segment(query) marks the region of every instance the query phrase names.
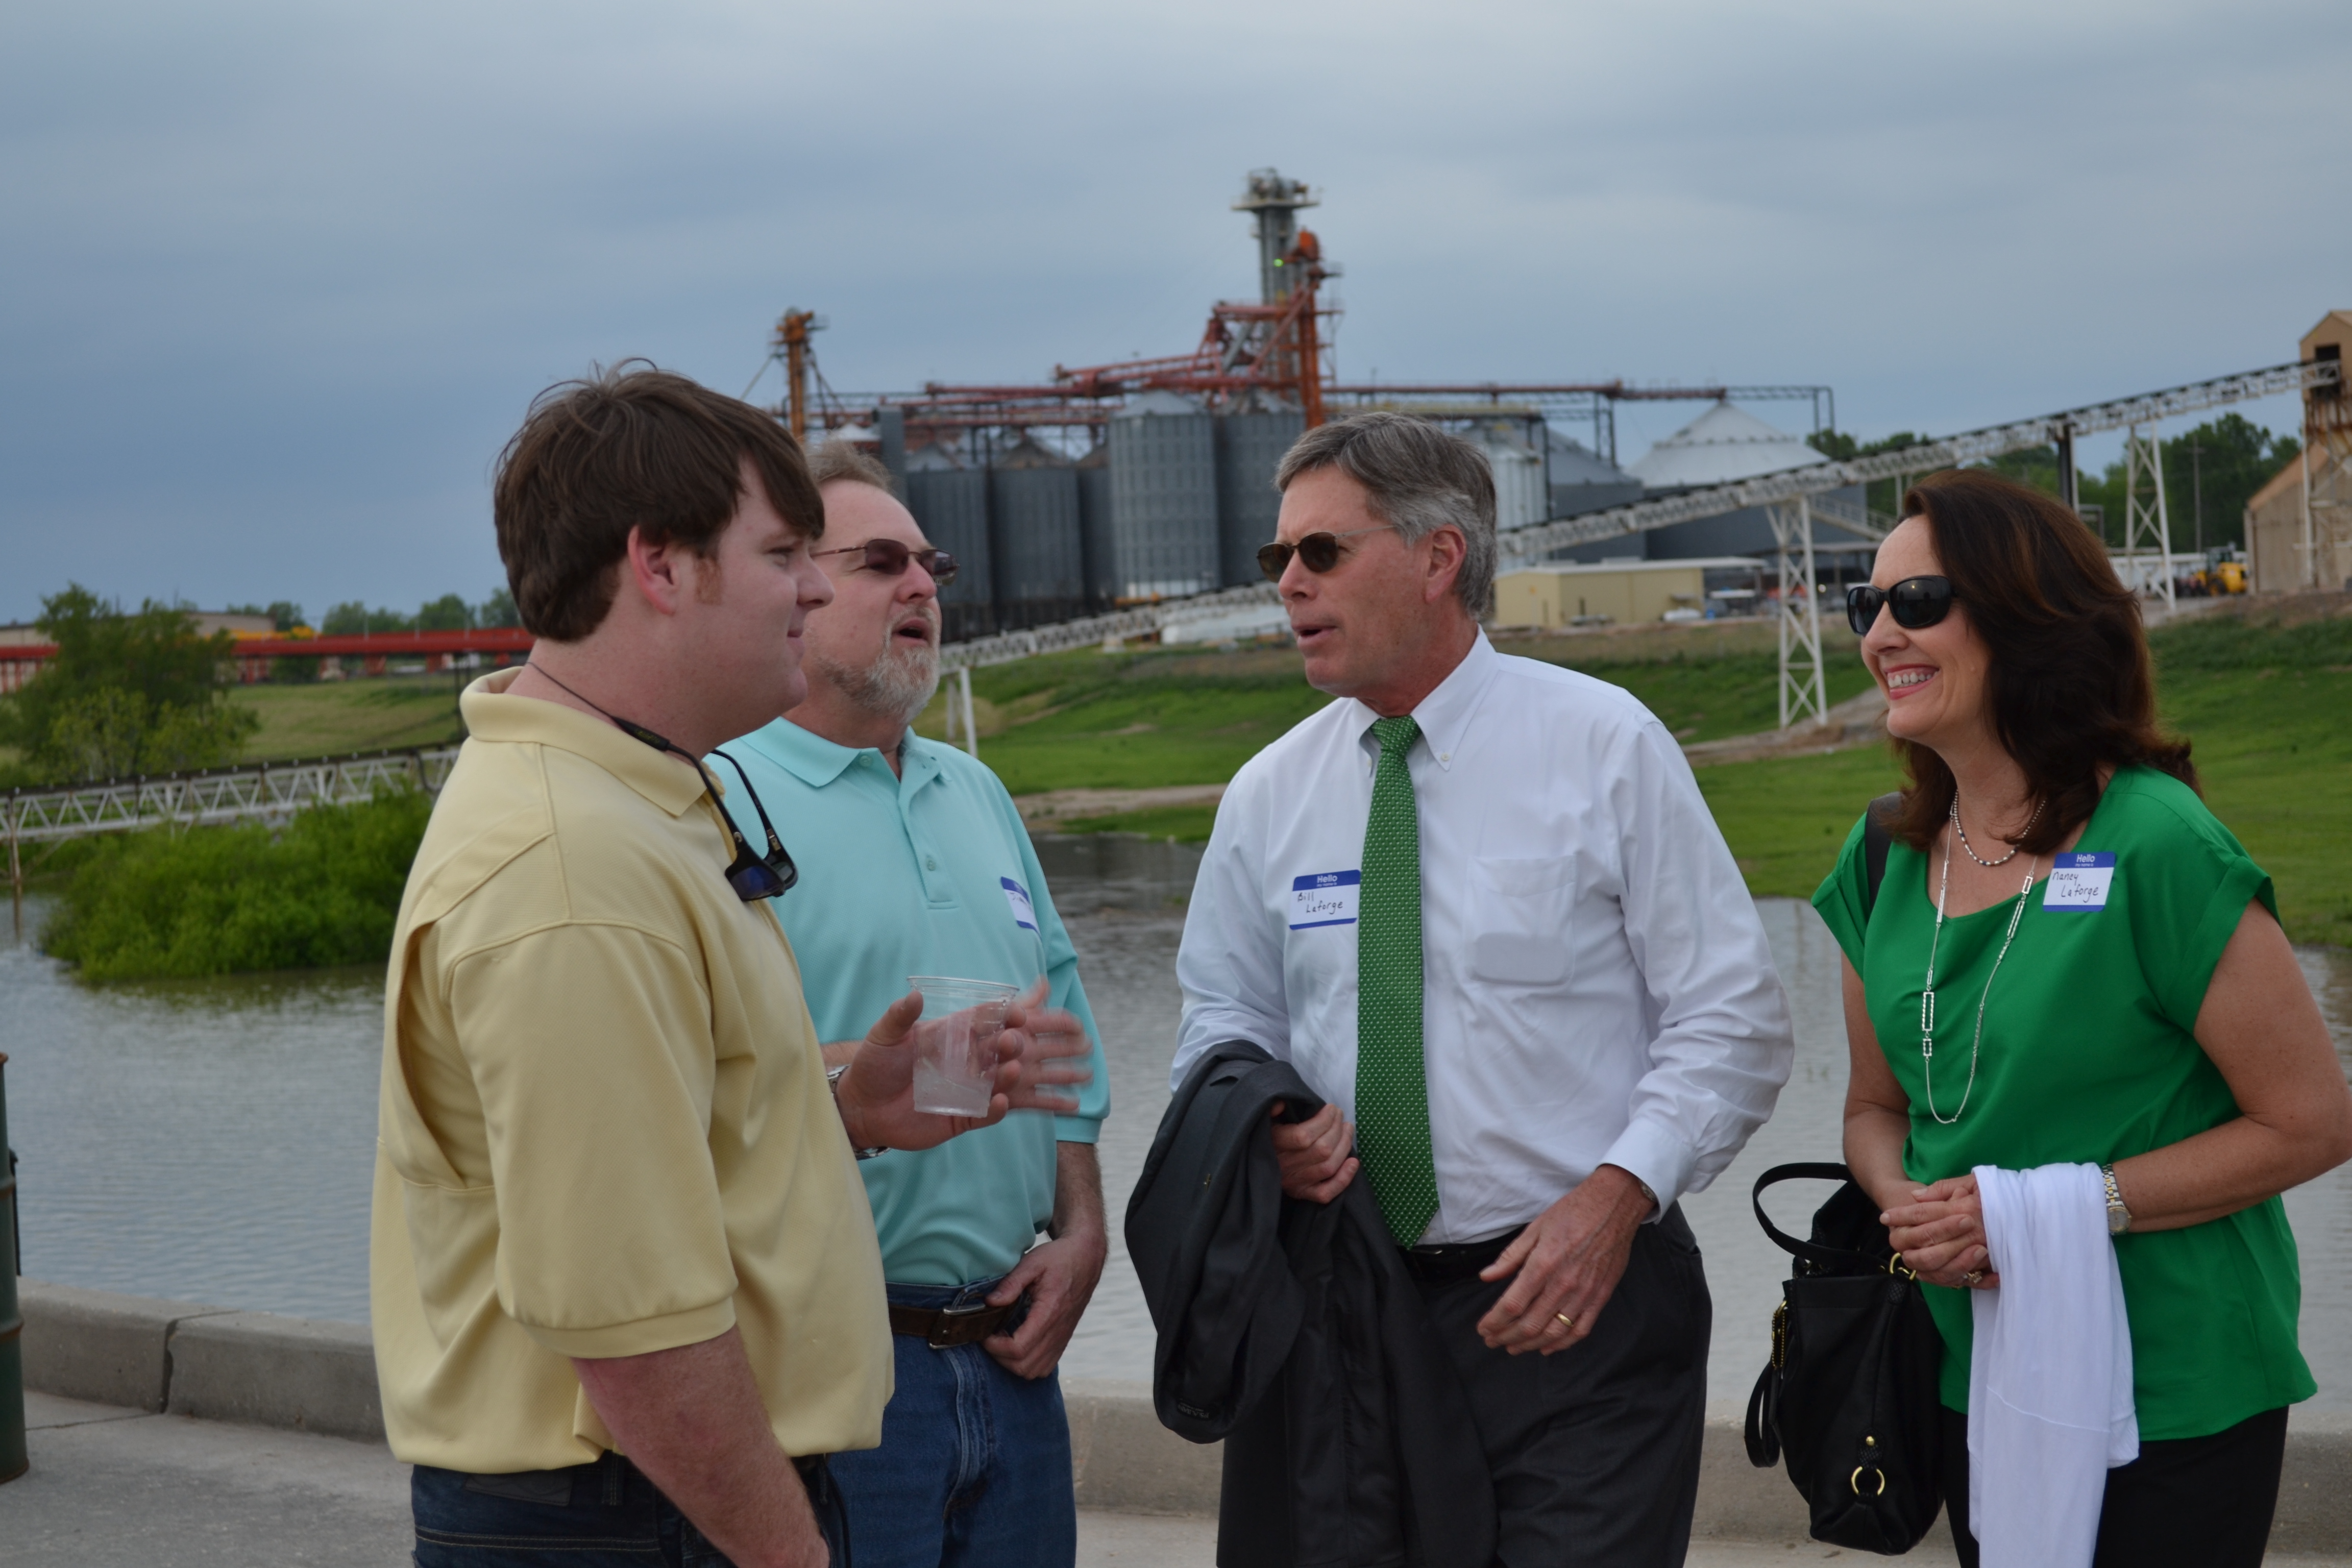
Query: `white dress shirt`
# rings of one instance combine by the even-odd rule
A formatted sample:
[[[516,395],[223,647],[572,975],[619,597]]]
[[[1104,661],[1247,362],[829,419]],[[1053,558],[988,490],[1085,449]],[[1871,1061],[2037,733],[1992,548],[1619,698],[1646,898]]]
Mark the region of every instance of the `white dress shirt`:
[[[1422,731],[1406,757],[1419,810],[1424,966],[1423,1044],[1439,1207],[1423,1242],[1481,1240],[1530,1221],[1606,1162],[1633,1173],[1665,1204],[1708,1184],[1769,1115],[1794,1056],[1788,1008],[1755,908],[1678,746],[1655,718],[1627,692],[1574,671],[1496,652],[1482,633],[1463,662],[1412,711]],[[1199,874],[1177,965],[1185,1004],[1171,1081],[1217,1043],[1244,1037],[1294,1065],[1309,1086],[1353,1119],[1357,1052],[1356,888],[1379,749],[1370,707],[1341,698],[1250,760],[1226,793]]]

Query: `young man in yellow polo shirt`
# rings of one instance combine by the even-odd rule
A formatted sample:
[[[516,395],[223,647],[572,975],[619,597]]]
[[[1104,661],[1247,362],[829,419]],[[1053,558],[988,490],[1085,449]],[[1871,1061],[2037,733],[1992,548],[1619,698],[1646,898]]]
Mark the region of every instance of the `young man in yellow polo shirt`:
[[[559,388],[538,403],[500,461],[494,515],[512,594],[537,642],[530,666],[478,680],[463,700],[470,738],[438,801],[400,910],[389,977],[372,1258],[372,1313],[387,1432],[396,1456],[412,1463],[419,1568],[553,1559],[571,1564],[846,1565],[845,1529],[823,1456],[876,1443],[891,1384],[891,1349],[875,1232],[852,1150],[929,1147],[1021,1107],[1072,1108],[1051,1089],[1080,1072],[1045,1062],[1013,1020],[989,1118],[950,1120],[911,1110],[912,999],[886,1010],[853,1062],[830,1083],[771,900],[793,879],[780,843],[748,843],[730,824],[699,755],[802,700],[801,626],[831,591],[810,554],[824,518],[796,445],[764,414],[678,377],[641,368]]]

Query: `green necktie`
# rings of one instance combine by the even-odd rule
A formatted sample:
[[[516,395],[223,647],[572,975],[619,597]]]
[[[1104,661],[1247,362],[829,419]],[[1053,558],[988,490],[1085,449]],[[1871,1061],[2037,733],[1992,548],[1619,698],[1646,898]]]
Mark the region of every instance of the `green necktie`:
[[[1405,756],[1420,731],[1413,718],[1378,719],[1371,727],[1381,746],[1362,852],[1358,942],[1357,1152],[1391,1231],[1402,1247],[1417,1243],[1438,1208],[1423,1055],[1423,962],[1419,842],[1416,804]]]

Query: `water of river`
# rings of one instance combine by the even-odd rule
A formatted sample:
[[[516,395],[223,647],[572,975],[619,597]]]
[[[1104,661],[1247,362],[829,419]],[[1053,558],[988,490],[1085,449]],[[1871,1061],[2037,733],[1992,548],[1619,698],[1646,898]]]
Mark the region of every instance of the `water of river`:
[[[19,1153],[26,1273],[64,1283],[317,1317],[364,1320],[368,1192],[381,1024],[381,974],[363,970],[105,987],[85,987],[22,941],[0,944],[0,1051],[6,1051],[11,1132]],[[1148,1378],[1151,1330],[1116,1225],[1169,1095],[1165,1074],[1181,1004],[1171,969],[1197,851],[1133,839],[1089,837],[1041,840],[1047,878],[1082,956],[1084,978],[1106,1037],[1115,1109],[1100,1150],[1114,1218],[1111,1265],[1064,1363],[1066,1375]],[[1685,1204],[1706,1253],[1717,1310],[1710,1397],[1743,1400],[1764,1355],[1769,1320],[1788,1260],[1757,1231],[1746,1196],[1756,1173],[1774,1163],[1836,1158],[1845,1066],[1834,942],[1807,905],[1770,899],[1759,904],[1796,1015],[1797,1066],[1775,1115],[1718,1182]],[[2352,1166],[2286,1195],[2304,1262],[2303,1344],[2321,1384],[2318,1407],[2352,1411]],[[2315,948],[2300,954],[2343,1056],[2352,1062],[2352,953]]]

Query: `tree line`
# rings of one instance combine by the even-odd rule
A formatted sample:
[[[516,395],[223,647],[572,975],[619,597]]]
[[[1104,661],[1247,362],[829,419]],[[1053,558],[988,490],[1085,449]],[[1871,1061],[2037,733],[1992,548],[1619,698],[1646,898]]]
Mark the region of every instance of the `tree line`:
[[[0,788],[86,782],[222,766],[236,762],[260,721],[252,709],[232,702],[236,641],[229,633],[201,634],[189,606],[144,599],[134,611],[74,583],[63,591],[42,598],[36,631],[58,649],[18,690],[0,699]],[[511,599],[503,586],[476,605],[452,593],[421,605],[414,616],[352,602],[331,607],[316,630],[326,635],[519,626]],[[268,616],[279,632],[307,627],[300,605],[283,600],[268,605],[231,605],[228,613]],[[274,660],[274,679],[315,680],[320,659],[284,658]]]
[[[2253,495],[2302,451],[2295,435],[2274,433],[2231,411],[2174,437],[2158,441],[2173,550],[2243,544],[2243,510]],[[2126,513],[2127,467],[2118,459],[2098,475],[2077,469],[2077,499],[2100,527],[2108,544],[2121,547]],[[2058,452],[2053,445],[2006,454],[1982,465],[2053,495],[2060,494]],[[1838,460],[1906,449],[1929,438],[1906,431],[1864,444],[1844,432],[1823,431],[1810,438],[1815,448]],[[1869,485],[1867,505],[1872,510],[1895,516],[1901,501],[1893,479]]]

